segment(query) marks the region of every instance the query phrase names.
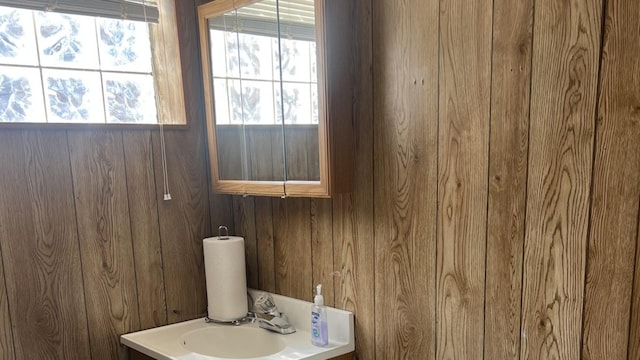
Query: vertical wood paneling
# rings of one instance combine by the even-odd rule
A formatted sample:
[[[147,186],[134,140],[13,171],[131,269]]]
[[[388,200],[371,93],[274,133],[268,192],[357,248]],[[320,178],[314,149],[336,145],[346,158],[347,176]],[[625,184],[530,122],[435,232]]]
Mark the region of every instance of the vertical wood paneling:
[[[626,359],[629,337],[629,321],[632,299],[634,268],[638,224],[638,200],[640,196],[640,85],[640,43],[637,38],[640,33],[640,2],[615,0],[607,2],[604,31],[596,134],[595,155],[589,240],[584,308],[582,359]]]
[[[640,289],[630,296],[620,295],[632,267],[613,260],[624,248],[620,238],[600,237],[589,251],[589,271],[586,304],[583,300],[591,176],[594,181],[592,234],[622,234],[638,224],[630,205],[639,198],[632,190],[640,186],[634,163],[612,176],[617,166],[634,162],[636,132],[635,77],[634,46],[612,38],[601,59],[611,67],[610,94],[616,100],[601,101],[602,140],[597,141],[603,170],[592,168],[596,83],[600,55],[601,0],[545,0],[464,2],[459,0],[394,2],[358,0],[355,6],[356,51],[355,146],[356,165],[353,191],[332,199],[333,264],[336,306],[355,311],[358,356],[363,359],[414,358],[580,358],[583,305],[585,313],[585,348],[613,349],[591,358],[617,357],[625,349],[621,339],[629,337],[629,358],[639,357]],[[259,286],[289,293],[293,282],[305,282],[308,277],[291,274],[290,254],[307,253],[306,242],[284,255],[279,233],[303,233],[309,221],[314,234],[313,206],[291,206],[278,200],[255,199]],[[616,39],[636,39],[635,5],[629,0],[612,0],[606,3],[626,15],[610,19]],[[328,268],[326,255],[309,256],[312,277]],[[631,318],[621,312],[623,302],[632,308]],[[624,320],[631,321],[630,331],[624,332]],[[605,283],[606,274],[612,274],[613,281]],[[368,118],[374,120],[374,127],[365,125]],[[627,261],[634,251],[627,249]]]
[[[256,232],[258,259],[258,268],[259,288],[271,292],[276,292],[276,286],[275,252],[273,226],[272,199],[263,197],[255,197],[255,217],[260,220],[256,222]]]
[[[167,135],[167,146],[180,156],[169,155],[169,165],[187,163],[178,171],[185,176],[169,176],[180,205],[163,211],[161,220],[156,209],[163,188],[151,189],[156,184],[162,184],[158,138],[154,136],[152,145],[147,131],[107,131],[97,128],[90,131],[68,131],[73,152],[73,179],[66,133],[52,129],[34,132],[0,129],[0,261],[4,271],[0,275],[0,359],[81,359],[122,358],[118,335],[139,328],[138,301],[141,309],[141,322],[144,327],[165,323],[162,264],[159,245],[160,222],[164,230],[163,242],[170,250],[163,255],[175,264],[168,272],[174,274],[173,283],[191,283],[171,293],[172,298],[183,296],[194,302],[204,303],[204,291],[200,298],[196,292],[181,295],[180,290],[204,286],[203,277],[196,279],[202,266],[195,266],[195,270],[186,266],[202,256],[197,247],[190,248],[187,238],[198,239],[210,234],[209,201],[212,209],[212,219],[234,219],[227,197],[208,197],[202,121],[203,116],[200,78],[198,73],[197,38],[195,23],[195,5],[193,1],[177,1],[178,17],[165,23],[165,28],[177,20],[180,27],[181,47],[189,114],[189,129],[175,131],[182,136]],[[181,95],[176,94],[171,101],[180,101]],[[173,0],[162,4],[173,7]],[[74,202],[74,178],[77,183]],[[183,250],[170,252],[174,247]]]
[[[174,92],[182,86],[188,86],[189,84],[183,81],[180,72],[176,70],[181,68],[181,63],[180,50],[182,47],[183,38],[174,39],[176,35],[175,28],[180,25],[184,26],[184,22],[178,16],[169,16],[175,13],[175,8],[182,3],[188,3],[188,1],[182,0],[157,0],[160,19],[159,23],[150,26],[150,35],[158,44],[163,43],[162,47],[152,47],[153,71],[164,76],[154,78],[156,90],[160,97],[163,101],[157,102],[158,112],[158,116],[162,123],[167,124],[180,124],[184,118],[184,114],[179,112],[185,108],[185,99]],[[188,22],[189,26],[194,26],[194,22]]]
[[[355,73],[354,124],[354,160],[353,187],[352,192],[338,195],[333,201],[334,269],[338,276],[335,283],[335,306],[346,309],[355,313],[356,341],[356,352],[359,359],[375,359],[375,291],[374,242],[373,193],[373,91],[372,17],[372,0],[357,0],[355,4],[354,16],[355,50]]]
[[[210,205],[216,207],[217,203],[209,204],[204,135],[202,85],[198,72],[192,70],[200,68],[198,49],[198,39],[196,23],[196,5],[200,2],[189,0],[175,1],[181,52],[185,102],[188,120],[190,125],[188,130],[165,130],[165,138],[169,184],[172,200],[163,202],[160,190],[157,194],[164,269],[165,286],[167,297],[168,321],[171,323],[201,316],[206,312],[206,292],[202,240],[212,234],[211,227]],[[163,175],[160,151],[154,151],[154,157],[156,184],[162,184]],[[153,149],[160,149],[159,132],[153,132]],[[229,216],[233,215],[233,208],[229,206]]]
[[[311,199],[310,203],[311,239],[311,249],[312,253],[311,257],[312,267],[312,285],[322,284],[322,292],[324,297],[325,305],[330,306],[334,306],[334,302],[335,287],[333,270],[334,266],[333,260],[333,247],[332,210],[332,201],[329,199]],[[312,296],[306,300],[313,301]]]
[[[600,46],[601,2],[596,0],[574,0],[563,2],[537,0],[535,10],[530,129],[530,152],[528,168],[528,188],[524,264],[521,359],[579,359],[580,348],[589,205],[589,195],[591,184],[596,93]]]
[[[0,358],[10,360],[15,359],[13,338],[7,296],[4,273],[3,269],[4,267],[2,260],[1,241],[0,244]]]
[[[211,235],[217,235],[219,226],[227,226],[231,234],[235,234],[234,222],[233,199],[231,195],[221,195],[212,193],[209,197],[211,224]]]
[[[276,292],[283,295],[303,299],[310,299],[312,295],[313,280],[312,269],[311,233],[310,212],[310,200],[301,198],[288,198],[286,199],[273,199],[273,222],[276,283]]]
[[[636,253],[634,285],[631,302],[631,307],[630,330],[628,346],[628,360],[640,360],[640,216],[638,219],[637,232]]]
[[[75,199],[77,208],[85,211],[77,211],[78,232],[84,277],[84,285],[92,359],[110,359],[121,350],[118,335],[139,329],[140,323],[136,286],[135,269],[128,202],[122,136],[121,132],[112,131],[99,133],[84,131],[69,131],[68,138]]]
[[[494,0],[490,143],[487,236],[484,348],[484,358],[489,359],[518,359],[520,350],[522,259],[525,225],[527,167],[531,68],[532,29],[533,23],[533,0],[522,1]]]
[[[0,194],[0,244],[3,259],[16,359],[60,358],[69,359],[85,359],[90,357],[87,324],[82,286],[82,270],[78,248],[78,240],[66,136],[64,132],[2,132],[0,136],[0,183],[4,187]]]
[[[252,128],[248,127],[244,128],[247,140],[247,156],[249,160],[249,179],[270,181],[283,179],[284,173],[274,174],[274,167],[279,168],[283,167],[282,148],[281,146],[279,153],[275,154],[272,153],[274,139],[273,138],[275,132],[282,132],[282,128],[275,129],[270,127],[259,127]],[[219,130],[223,130],[222,125]],[[282,138],[279,134],[278,138]]]
[[[232,234],[244,237],[245,257],[247,280],[247,286],[251,288],[258,288],[258,259],[256,233],[256,226],[254,198],[249,197],[233,196],[234,210],[234,224],[235,232]]]
[[[437,68],[438,1],[416,1],[394,2],[375,0],[373,10],[374,24],[373,35],[374,103],[374,164],[377,175],[374,180],[375,236],[375,337],[377,358],[409,358],[418,354],[425,359],[433,358],[435,351],[435,298],[434,294],[435,265],[436,207],[423,205],[437,203],[436,178],[437,145]]]
[[[127,184],[127,190],[133,247],[133,253],[135,261],[136,279],[140,317],[140,328],[145,329],[167,324],[166,304],[160,236],[158,227],[157,190],[153,168],[153,150],[150,131],[142,131],[138,132],[123,132],[124,155]]]
[[[172,200],[162,201],[162,193],[158,193],[160,229],[162,244],[162,256],[164,264],[164,275],[167,298],[168,321],[172,323],[198,317],[206,312],[206,290],[204,274],[204,261],[201,240],[212,235],[204,160],[203,143],[194,133],[166,132],[167,166],[169,177],[169,186]],[[162,167],[158,165],[156,169],[156,183],[162,184]],[[154,136],[154,148],[159,148],[160,141],[157,132]],[[156,164],[161,164],[161,154],[156,151],[154,160]],[[188,132],[194,131],[194,125]],[[232,207],[228,210],[232,213]]]
[[[203,148],[204,145],[197,132],[198,127],[194,124],[188,132],[166,132],[167,166],[169,177],[169,186],[172,200],[162,201],[162,193],[158,191],[160,229],[164,267],[164,274],[167,299],[168,321],[172,323],[198,317],[206,312],[206,291],[204,275],[204,261],[202,247],[202,239],[212,235],[210,217]],[[155,170],[156,184],[162,184],[162,165],[158,165]],[[154,133],[153,148],[159,148],[160,142],[158,134]],[[155,164],[161,164],[161,153],[155,152]],[[233,213],[231,206],[229,212]]]
[[[491,28],[492,24],[491,1],[472,2],[452,0],[440,2],[440,57],[438,167],[437,311],[437,359],[471,359],[483,353],[483,338],[487,197],[487,182],[489,151],[490,83],[491,77]]]

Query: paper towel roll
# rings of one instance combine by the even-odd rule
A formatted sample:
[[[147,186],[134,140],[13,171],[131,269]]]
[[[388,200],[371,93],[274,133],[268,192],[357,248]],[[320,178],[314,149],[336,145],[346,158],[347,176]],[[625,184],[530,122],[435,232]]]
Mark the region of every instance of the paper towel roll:
[[[244,242],[243,237],[211,237],[203,240],[208,308],[208,318],[219,321],[230,321],[237,320],[246,316],[248,311],[247,298],[246,276]]]

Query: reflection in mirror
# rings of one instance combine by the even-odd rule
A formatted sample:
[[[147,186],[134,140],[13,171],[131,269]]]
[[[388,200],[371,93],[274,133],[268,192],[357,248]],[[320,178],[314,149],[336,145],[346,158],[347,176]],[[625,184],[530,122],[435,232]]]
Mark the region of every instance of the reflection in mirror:
[[[236,10],[229,11],[208,20],[211,57],[211,75],[213,79],[215,126],[219,175],[223,180],[262,180],[267,181],[306,180],[319,181],[317,60],[316,56],[314,0],[262,0]]]
[[[246,149],[246,138],[243,129],[244,121],[241,77],[239,40],[237,11],[233,10],[208,20],[211,57],[211,68],[213,79],[213,83],[215,123],[218,142],[217,152],[220,177],[224,179],[235,180],[248,180]]]
[[[280,47],[282,79],[281,88],[278,92],[279,107],[284,123],[286,174],[287,180],[320,181],[318,141],[318,80],[314,4],[314,0],[279,0]]]

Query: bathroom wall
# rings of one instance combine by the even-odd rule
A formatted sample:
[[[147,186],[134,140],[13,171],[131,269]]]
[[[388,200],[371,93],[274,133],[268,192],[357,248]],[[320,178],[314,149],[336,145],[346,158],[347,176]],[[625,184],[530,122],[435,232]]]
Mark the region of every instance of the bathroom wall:
[[[477,0],[355,0],[354,23],[356,38],[355,182],[353,192],[327,200],[233,197],[235,230],[246,237],[250,285],[310,301],[314,284],[323,282],[329,304],[356,312],[357,357],[364,359],[640,359],[640,263],[638,230],[640,199],[640,27],[640,3],[634,0],[599,1],[595,0]]]
[[[187,129],[165,130],[169,183],[173,201],[162,201],[163,185],[159,130],[51,129],[0,129],[0,359],[112,359],[125,358],[118,337],[122,333],[197,317],[204,313],[206,305],[201,239],[211,234],[210,218],[218,216],[217,206],[210,212],[206,162],[201,82],[199,59],[195,1],[176,1],[187,114],[189,125]],[[222,217],[231,214],[231,210],[222,210]]]

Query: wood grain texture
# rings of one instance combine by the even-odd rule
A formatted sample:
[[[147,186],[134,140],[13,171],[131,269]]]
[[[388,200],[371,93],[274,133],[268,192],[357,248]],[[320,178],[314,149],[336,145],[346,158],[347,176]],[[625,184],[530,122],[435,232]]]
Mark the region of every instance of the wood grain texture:
[[[232,126],[218,126],[216,129],[216,138],[219,143],[216,147],[216,152],[220,179],[229,180],[242,180],[249,177],[244,173],[244,169],[246,161],[243,157],[244,151],[244,138],[242,132],[242,127]]]
[[[160,326],[167,324],[166,299],[164,284],[163,267],[158,217],[157,196],[158,191],[155,181],[152,140],[150,130],[139,132],[123,132],[123,143],[127,190],[133,247],[133,253],[135,260],[136,279],[140,318],[140,328],[145,329]]]
[[[451,0],[440,3],[440,46],[438,168],[437,304],[436,308],[437,328],[437,359],[468,359],[480,357],[483,352],[483,339],[487,198],[490,102],[487,96],[490,92],[491,68],[491,28],[492,24],[491,1],[470,2]]]
[[[373,0],[373,26],[374,111],[374,164],[376,175],[374,179],[375,279],[375,328],[376,358],[385,359],[411,358],[417,354],[426,359],[433,358],[435,353],[435,267],[436,213],[437,191],[437,74],[438,22],[438,1],[415,1],[393,2]]]
[[[313,158],[318,158],[318,153],[312,154],[319,148],[310,146],[311,144],[308,138],[309,132],[314,132],[317,139],[317,129],[300,127],[285,127],[284,141],[287,180],[309,180],[320,181],[319,177],[311,179],[310,174],[319,174],[319,170],[310,169],[313,165],[318,166],[318,161],[313,162]],[[318,144],[316,139],[315,144]]]
[[[255,206],[253,197],[249,197],[233,196],[234,210],[234,225],[235,231],[233,234],[244,237],[245,257],[247,284],[248,287],[256,289],[259,285],[258,276],[258,249],[256,235],[256,229]]]
[[[151,181],[162,184],[157,137],[153,136],[155,151],[151,162],[148,138],[135,130],[124,130],[124,157],[121,132],[87,126],[91,131],[69,131],[73,146],[83,148],[73,154],[76,165],[72,175],[84,185],[75,190],[82,192],[75,203],[67,137],[64,131],[56,131],[54,127],[41,131],[10,131],[5,129],[0,132],[0,249],[5,280],[0,287],[0,348],[6,340],[15,342],[16,350],[12,355],[3,349],[0,358],[35,359],[90,359],[93,353],[95,358],[121,358],[118,334],[139,328],[137,317],[139,297],[143,324],[157,321],[150,302],[163,301],[152,293],[142,294],[142,288],[148,288],[149,284],[144,275],[157,277],[157,273],[145,274],[141,268],[149,260],[157,270],[157,256],[141,257],[139,245],[148,246],[139,239],[153,241],[160,226],[157,219],[153,224],[153,202],[157,203],[160,192],[150,192]],[[166,144],[182,154],[179,158],[170,156],[169,163],[187,163],[189,168],[202,168],[197,174],[192,173],[184,178],[198,180],[183,184],[185,189],[193,189],[185,202],[198,204],[199,208],[186,211],[182,205],[163,212],[163,219],[172,219],[171,223],[164,223],[165,230],[174,227],[177,237],[162,240],[180,248],[184,243],[184,227],[198,228],[193,223],[203,224],[196,237],[210,234],[209,206],[202,136],[202,102],[200,77],[194,69],[198,69],[195,25],[188,12],[195,9],[194,1],[180,1],[175,4],[180,10],[176,19],[181,29],[181,47],[190,122],[189,130],[176,131],[184,136]],[[178,252],[165,254],[165,259],[179,257],[176,274],[180,282],[196,277],[200,268],[192,272],[178,271],[195,256],[187,246],[186,256]],[[211,197],[212,218],[217,219],[214,213],[233,220],[233,212]],[[83,248],[82,256],[92,258],[82,265],[79,241],[91,244],[90,249]],[[98,165],[106,172],[97,180],[91,176]],[[82,236],[79,240],[76,213],[83,222]],[[13,323],[9,325],[2,309],[10,309]],[[182,181],[180,177],[170,177],[171,184]],[[191,299],[197,299],[197,294],[186,294]],[[124,209],[127,204],[132,204],[129,213]],[[132,234],[127,235],[129,222]],[[95,311],[95,303],[100,303],[99,309]],[[95,234],[87,239],[85,233]],[[10,245],[2,246],[8,240]]]
[[[202,246],[202,240],[212,235],[207,186],[204,164],[204,144],[197,132],[197,126],[193,123],[188,132],[165,131],[167,154],[167,167],[169,179],[169,186],[172,200],[163,202],[161,193],[156,194],[158,200],[161,240],[168,314],[168,322],[172,323],[198,317],[206,312],[206,290],[204,274],[204,262]],[[156,184],[162,184],[162,166],[157,166],[155,170]],[[153,146],[158,149],[160,145],[159,134],[154,132]],[[161,154],[156,152],[153,160],[157,164],[161,164]]]
[[[187,131],[165,130],[165,139],[167,154],[167,169],[172,200],[163,202],[161,192],[157,194],[164,269],[165,284],[167,299],[168,321],[172,323],[201,316],[206,312],[206,289],[204,275],[204,261],[201,241],[212,234],[209,208],[218,204],[209,202],[207,181],[203,99],[201,77],[194,69],[199,69],[198,39],[196,23],[196,5],[200,2],[184,1],[175,1],[184,88],[184,94],[187,116],[190,125]],[[162,184],[162,166],[155,166],[156,184]],[[160,149],[159,132],[153,132],[153,149]],[[154,164],[161,164],[161,152],[154,151]],[[232,216],[232,206],[227,216]]]
[[[263,197],[255,197],[255,207],[256,225],[256,233],[258,257],[258,268],[259,288],[271,292],[276,292],[276,286],[275,249],[274,241],[273,220],[272,199]]]
[[[372,20],[372,0],[359,0],[355,2],[354,19],[354,50],[356,65],[354,107],[354,139],[352,143],[354,154],[354,175],[352,192],[336,196],[333,201],[333,222],[334,270],[338,273],[335,282],[335,306],[355,313],[356,340],[356,353],[358,359],[375,359],[375,269],[374,265],[375,253],[374,239],[373,154],[373,87]]]
[[[110,359],[125,355],[117,337],[121,334],[140,329],[140,322],[137,296],[135,268],[128,201],[122,137],[122,132],[112,131],[99,133],[87,131],[73,131],[68,133],[69,149],[76,207],[83,210],[76,213],[83,272],[88,325],[91,342],[91,359]]]
[[[490,140],[487,235],[484,348],[484,359],[518,359],[520,352],[520,335],[522,264],[525,221],[528,143],[533,17],[533,0],[515,2],[499,0],[494,2]]]
[[[289,126],[284,128],[285,136],[285,157],[287,173],[287,180],[299,180],[320,181],[320,169],[318,147],[318,129],[314,126]]]
[[[4,267],[2,259],[1,241],[0,244],[0,358],[10,360],[15,359],[14,349],[13,334],[11,326],[11,322],[8,304],[4,273]]]
[[[283,128],[276,125],[247,126],[221,125],[216,128],[219,162],[219,172],[221,179],[243,179],[243,162],[242,158],[243,148],[243,141],[246,141],[246,177],[251,180],[268,181],[282,181],[284,177],[284,165],[282,137]],[[317,126],[301,125],[287,125],[284,129],[286,136],[285,144],[287,156],[287,180],[319,180],[319,158],[318,151]]]
[[[584,308],[582,359],[626,359],[629,342],[629,322],[632,297],[638,222],[638,200],[640,196],[640,107],[640,44],[637,40],[637,35],[640,31],[640,4],[636,1],[607,1],[603,41],[603,55],[601,60],[600,85],[596,131],[595,155],[589,240]]]
[[[638,222],[636,249],[636,257],[635,272],[633,288],[633,293],[631,297],[631,316],[629,324],[629,350],[627,356],[628,360],[636,360],[640,359],[640,215],[639,213]],[[638,202],[638,209],[640,209],[640,199]]]
[[[66,136],[64,132],[0,132],[0,183],[3,187],[0,197],[0,243],[2,254],[16,359],[56,358],[77,359],[89,358],[89,339],[82,287],[82,270],[78,248],[78,240]]]
[[[630,329],[628,347],[628,360],[640,360],[640,215],[638,221],[635,268],[634,285],[631,303],[631,308]],[[640,208],[640,200],[639,202],[639,210]]]
[[[150,35],[153,40],[152,45],[154,72],[164,76],[154,77],[156,91],[161,101],[157,102],[159,121],[164,124],[188,124],[185,112],[185,98],[180,94],[175,94],[176,89],[182,89],[184,85],[182,72],[175,70],[182,68],[180,53],[182,45],[176,30],[180,20],[176,15],[176,5],[185,1],[165,0],[159,0],[158,5],[160,19],[159,23],[150,25]]]
[[[300,299],[312,299],[313,293],[312,260],[310,210],[310,199],[287,198],[285,199],[273,199],[273,223],[276,282],[276,293]]]
[[[353,168],[354,164],[352,146],[354,139],[353,117],[354,77],[355,68],[359,65],[355,62],[354,46],[356,42],[354,35],[353,16],[355,7],[353,0],[324,0],[324,34],[320,35],[316,32],[318,43],[324,42],[326,54],[330,54],[319,66],[318,76],[319,80],[319,89],[321,89],[323,64],[326,70],[327,90],[328,138],[323,138],[322,127],[319,127],[317,140],[321,147],[318,158],[313,152],[308,152],[311,164],[318,160],[320,169],[324,169],[324,165],[328,160],[330,189],[330,195],[352,191]],[[328,159],[324,159],[322,151],[323,144],[327,144],[329,151]],[[324,175],[322,171],[318,175],[321,181]],[[315,145],[315,140],[308,142]],[[322,20],[317,17],[316,23]],[[318,51],[320,57],[323,51]]]
[[[247,131],[248,156],[250,163],[250,178],[257,180],[279,180],[283,181],[285,177],[284,170],[284,162],[282,140],[282,127],[275,127],[273,128],[260,126],[258,127],[251,127],[245,128]]]
[[[310,237],[311,241],[312,261],[312,285],[322,284],[322,291],[326,306],[334,306],[335,302],[334,295],[335,294],[333,249],[334,243],[332,224],[332,203],[331,199],[310,199],[310,210],[311,232]],[[314,298],[309,298],[310,302]]]
[[[594,128],[601,22],[601,2],[593,0],[572,0],[561,3],[550,1],[537,1],[535,10],[530,129],[530,152],[528,168],[528,189],[524,262],[521,359],[579,359],[580,345],[589,213],[589,195],[591,184]]]

